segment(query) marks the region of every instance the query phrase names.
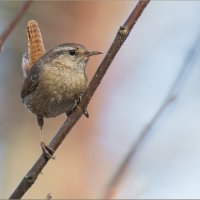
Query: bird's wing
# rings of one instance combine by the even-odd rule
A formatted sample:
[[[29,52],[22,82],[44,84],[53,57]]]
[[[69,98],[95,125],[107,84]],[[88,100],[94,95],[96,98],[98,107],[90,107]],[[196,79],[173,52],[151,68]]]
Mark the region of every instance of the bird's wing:
[[[35,90],[35,89],[38,85],[38,81],[37,79],[33,79],[29,77],[25,78],[25,79],[23,83],[21,94],[22,102],[26,96]]]

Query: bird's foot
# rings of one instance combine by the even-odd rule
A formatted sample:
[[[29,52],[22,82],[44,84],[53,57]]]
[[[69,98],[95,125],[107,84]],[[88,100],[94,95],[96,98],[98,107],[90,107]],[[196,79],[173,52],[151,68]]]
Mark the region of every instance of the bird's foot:
[[[74,104],[70,110],[66,112],[67,117],[69,117],[72,113],[77,107],[78,105],[81,101],[83,95],[82,92],[76,100],[75,100]],[[84,107],[83,112],[83,114],[88,118],[89,118],[89,114],[86,107],[85,109]]]
[[[46,158],[50,159],[54,159],[55,161],[55,157],[53,156],[54,150],[49,147],[48,147],[42,140],[40,144],[42,149],[42,150]]]
[[[66,113],[67,117],[69,117],[76,108],[79,102],[80,101],[76,99],[73,105]]]
[[[71,111],[66,112],[67,117],[69,117],[72,113],[74,111],[78,105],[76,105],[76,107],[72,107],[74,108],[69,110]],[[89,118],[89,114],[86,107],[85,109],[84,107],[83,113],[85,116],[85,117]]]

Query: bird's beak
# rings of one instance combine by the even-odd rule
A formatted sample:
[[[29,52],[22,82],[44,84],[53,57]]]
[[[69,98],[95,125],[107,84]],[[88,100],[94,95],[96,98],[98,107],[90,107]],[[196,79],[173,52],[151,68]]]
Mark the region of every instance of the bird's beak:
[[[88,51],[84,52],[85,55],[89,57],[95,55],[104,54],[102,52],[94,51]]]

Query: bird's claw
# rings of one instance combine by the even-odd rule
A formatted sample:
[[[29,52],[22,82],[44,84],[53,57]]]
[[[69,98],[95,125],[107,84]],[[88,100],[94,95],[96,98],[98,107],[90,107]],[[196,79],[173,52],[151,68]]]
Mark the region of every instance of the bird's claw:
[[[81,101],[83,95],[82,92],[76,100],[75,100],[74,104],[70,110],[66,112],[67,117],[69,117],[76,108]],[[84,107],[83,111],[83,115],[84,113],[85,117],[89,118],[89,114],[86,107],[85,109]]]
[[[84,107],[83,113],[85,116],[85,117],[89,118],[89,114],[86,107],[85,109]]]
[[[85,117],[89,118],[89,114],[87,110],[87,108],[86,106],[83,110],[83,115],[84,113]],[[83,96],[83,94],[82,92],[79,96],[78,101],[78,103],[80,103]]]

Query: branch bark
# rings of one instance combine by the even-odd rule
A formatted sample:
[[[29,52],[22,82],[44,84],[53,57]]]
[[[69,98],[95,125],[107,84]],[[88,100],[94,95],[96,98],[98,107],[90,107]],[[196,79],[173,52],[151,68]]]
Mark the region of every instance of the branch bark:
[[[123,26],[120,27],[118,32],[111,46],[103,60],[97,70],[93,77],[82,98],[81,102],[76,109],[64,123],[60,130],[56,133],[54,137],[49,144],[49,147],[55,152],[72,128],[77,122],[79,120],[83,113],[84,108],[87,107],[94,93],[99,85],[115,56],[124,42],[128,36],[130,32],[150,0],[140,0],[126,21]],[[45,167],[49,160],[49,159],[45,158],[43,154],[42,154],[33,166],[25,176],[10,197],[10,199],[17,199],[21,198],[26,192],[34,183],[44,167]]]
[[[10,34],[11,34],[15,27],[18,23],[31,4],[32,2],[32,0],[29,0],[24,2],[14,18],[13,19],[5,30],[0,36],[0,52],[2,49],[3,45]]]
[[[104,195],[104,199],[111,199],[116,198],[116,192],[118,191],[120,183],[121,183],[124,176],[126,172],[133,157],[138,151],[141,148],[144,141],[150,133],[153,127],[157,124],[161,117],[168,108],[174,103],[177,98],[184,81],[185,81],[186,76],[188,76],[191,70],[194,63],[195,59],[199,57],[200,49],[200,34],[199,34],[191,48],[186,55],[185,59],[181,68],[179,72],[166,97],[166,98],[160,107],[147,126],[145,126],[139,135],[138,139],[134,143],[125,157],[122,161],[120,165],[110,181],[110,182]]]

